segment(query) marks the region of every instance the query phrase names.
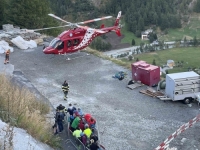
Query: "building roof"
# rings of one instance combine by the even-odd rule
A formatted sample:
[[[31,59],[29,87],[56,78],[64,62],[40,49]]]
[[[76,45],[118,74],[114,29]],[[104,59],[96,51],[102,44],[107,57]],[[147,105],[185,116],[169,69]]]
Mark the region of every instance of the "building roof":
[[[200,76],[198,74],[192,71],[188,72],[182,72],[178,73],[168,74],[166,75],[168,76],[172,79],[177,79],[184,78],[195,77]]]

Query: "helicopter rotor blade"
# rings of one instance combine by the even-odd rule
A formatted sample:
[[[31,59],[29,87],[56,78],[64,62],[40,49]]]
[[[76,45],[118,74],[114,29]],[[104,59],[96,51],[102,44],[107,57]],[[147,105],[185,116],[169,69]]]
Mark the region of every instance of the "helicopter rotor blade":
[[[98,21],[108,19],[113,17],[111,16],[105,16],[107,17],[103,17],[94,19],[81,22],[75,24],[85,24]]]
[[[64,22],[68,24],[71,24],[71,22],[68,22],[53,14],[47,14],[50,16]]]
[[[53,14],[47,14],[50,16],[64,22],[71,25],[71,26],[75,25],[75,26],[79,24],[85,24],[98,21],[107,19],[112,18],[112,16],[108,16],[94,19],[81,22],[76,23],[72,23],[62,19],[62,18],[59,17]]]
[[[77,27],[82,28],[87,30],[88,29],[96,31],[94,32],[102,33],[102,34],[107,32],[101,30],[92,28],[85,26],[76,25]]]
[[[58,28],[70,26],[71,25],[65,25],[63,26],[51,27],[38,29],[32,29],[28,30],[28,29],[25,31],[29,32],[33,32],[38,31],[51,29],[56,28]]]

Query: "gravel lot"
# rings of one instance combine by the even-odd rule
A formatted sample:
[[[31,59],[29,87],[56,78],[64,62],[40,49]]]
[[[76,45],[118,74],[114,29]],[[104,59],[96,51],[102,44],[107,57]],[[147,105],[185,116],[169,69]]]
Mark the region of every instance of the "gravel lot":
[[[55,107],[61,103],[67,107],[69,103],[76,104],[76,107],[81,107],[83,111],[94,115],[97,120],[102,144],[109,150],[152,150],[155,148],[183,124],[187,122],[199,114],[199,108],[195,102],[191,108],[179,102],[165,102],[140,94],[138,91],[147,87],[141,87],[137,89],[133,90],[126,88],[127,83],[131,78],[131,73],[130,71],[111,62],[91,55],[87,56],[86,53],[81,52],[70,56],[72,58],[82,56],[79,58],[66,60],[66,56],[56,55],[46,55],[42,53],[42,47],[38,47],[34,49],[22,50],[15,49],[10,58],[10,63],[14,65],[14,71],[21,71],[24,75],[38,90],[42,94],[49,100],[53,107]],[[193,127],[187,130],[170,143],[170,147],[176,147],[180,150],[200,150],[200,123],[196,123]],[[63,101],[63,94],[60,87],[65,79],[69,82],[70,88],[68,101]],[[128,73],[127,78],[121,81],[120,81],[111,77],[118,71],[124,71]],[[181,142],[182,138],[186,138],[185,142]]]

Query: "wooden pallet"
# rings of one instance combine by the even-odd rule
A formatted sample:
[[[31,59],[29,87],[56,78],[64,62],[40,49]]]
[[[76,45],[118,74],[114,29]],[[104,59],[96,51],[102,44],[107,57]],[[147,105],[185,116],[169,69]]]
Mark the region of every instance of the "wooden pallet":
[[[141,90],[140,93],[153,97],[161,96],[165,96],[163,95],[165,94],[159,91],[157,91],[151,88],[147,88],[146,90]]]
[[[143,84],[139,82],[135,82],[134,84],[128,85],[127,84],[127,88],[131,89],[132,90],[138,87],[144,86],[143,85]]]

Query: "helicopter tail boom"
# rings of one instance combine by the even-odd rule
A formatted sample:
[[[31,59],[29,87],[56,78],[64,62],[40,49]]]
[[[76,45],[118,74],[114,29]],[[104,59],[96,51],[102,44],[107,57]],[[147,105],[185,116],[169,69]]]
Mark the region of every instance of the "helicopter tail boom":
[[[119,27],[118,29],[115,30],[115,33],[119,36],[121,36],[121,32]]]

